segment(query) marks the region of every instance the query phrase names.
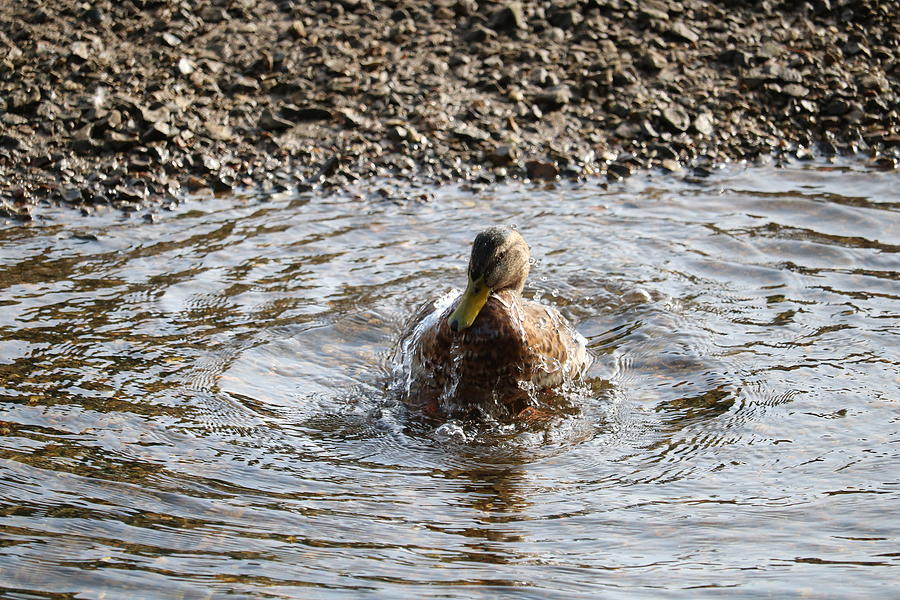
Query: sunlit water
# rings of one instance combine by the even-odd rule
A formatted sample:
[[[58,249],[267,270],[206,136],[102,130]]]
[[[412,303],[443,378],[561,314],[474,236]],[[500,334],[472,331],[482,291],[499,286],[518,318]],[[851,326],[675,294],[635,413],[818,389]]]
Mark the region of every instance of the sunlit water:
[[[900,225],[900,176],[856,166],[729,170],[697,183],[660,176],[613,185],[423,190],[399,198],[317,195],[211,200],[186,204],[151,224],[116,214],[83,218],[51,210],[34,224],[0,228],[0,594],[10,598],[674,598],[719,597],[886,598],[900,594]],[[517,224],[538,259],[525,294],[556,305],[588,339],[594,360],[585,385],[571,392],[572,409],[543,424],[434,423],[406,411],[388,396],[396,344],[407,318],[423,303],[464,284],[470,241],[487,224]]]

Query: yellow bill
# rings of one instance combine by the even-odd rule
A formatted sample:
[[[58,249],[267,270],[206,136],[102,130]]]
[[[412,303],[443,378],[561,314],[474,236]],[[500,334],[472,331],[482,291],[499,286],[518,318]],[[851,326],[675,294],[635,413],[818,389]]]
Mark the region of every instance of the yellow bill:
[[[456,309],[449,317],[449,324],[452,331],[461,331],[471,326],[485,304],[491,291],[489,287],[485,285],[482,278],[474,282],[469,276],[467,287]]]

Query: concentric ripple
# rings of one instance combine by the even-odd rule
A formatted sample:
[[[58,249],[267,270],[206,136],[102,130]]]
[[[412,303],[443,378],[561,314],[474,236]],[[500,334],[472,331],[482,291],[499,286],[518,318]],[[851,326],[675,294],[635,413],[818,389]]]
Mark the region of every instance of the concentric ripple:
[[[192,202],[150,224],[116,214],[79,219],[50,209],[34,224],[0,228],[0,595],[12,597],[521,598],[691,598],[725,593],[743,597],[891,597],[897,595],[898,544],[900,337],[900,208],[897,176],[849,164],[729,169],[700,182],[652,176],[608,187],[592,182],[576,186],[430,190],[432,202],[387,200],[378,194],[245,197]],[[388,394],[402,327],[416,308],[463,285],[470,239],[487,224],[517,224],[537,258],[526,294],[556,307],[585,335],[594,360],[583,384],[561,391],[569,407],[544,424],[432,422],[408,411]]]

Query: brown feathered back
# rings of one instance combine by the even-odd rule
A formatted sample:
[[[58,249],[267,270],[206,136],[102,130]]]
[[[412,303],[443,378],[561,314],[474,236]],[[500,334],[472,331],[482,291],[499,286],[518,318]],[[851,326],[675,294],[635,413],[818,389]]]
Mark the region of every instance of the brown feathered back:
[[[429,327],[419,332],[418,339],[410,339],[411,377],[407,400],[429,413],[442,414],[463,413],[474,406],[493,405],[502,407],[514,414],[526,408],[530,394],[556,385],[581,373],[585,365],[586,354],[583,340],[555,309],[534,302],[524,301],[516,290],[509,289],[493,294],[488,300],[471,327],[460,332],[451,331],[447,321],[459,300],[455,301],[438,316]]]

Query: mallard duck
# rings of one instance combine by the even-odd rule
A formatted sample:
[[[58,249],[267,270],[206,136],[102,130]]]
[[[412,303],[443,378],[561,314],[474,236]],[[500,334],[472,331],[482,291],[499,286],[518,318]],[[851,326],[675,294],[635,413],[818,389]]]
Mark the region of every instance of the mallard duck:
[[[536,393],[581,376],[589,361],[584,339],[556,309],[521,298],[530,267],[530,248],[516,229],[493,227],[480,232],[475,238],[468,267],[468,281],[465,291],[451,302],[427,307],[414,319],[402,345],[408,366],[404,389],[407,402],[431,416],[463,415],[479,407],[498,407],[512,416],[531,410],[530,401]]]

